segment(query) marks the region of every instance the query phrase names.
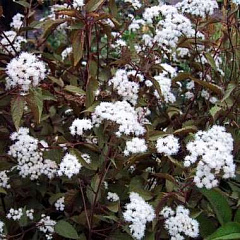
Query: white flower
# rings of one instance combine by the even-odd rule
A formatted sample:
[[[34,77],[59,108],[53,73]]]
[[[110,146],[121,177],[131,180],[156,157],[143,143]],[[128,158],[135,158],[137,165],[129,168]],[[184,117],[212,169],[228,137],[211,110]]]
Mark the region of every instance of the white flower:
[[[22,14],[18,13],[12,18],[12,23],[11,21],[10,26],[17,30],[19,30],[22,26],[23,28],[23,24],[24,16]]]
[[[46,176],[50,179],[54,178],[57,174],[57,171],[58,167],[56,162],[48,159],[44,159],[43,162],[43,163],[42,167],[40,171],[42,172],[40,173]]]
[[[170,79],[176,76],[176,69],[167,64],[161,64],[161,65],[164,69],[163,73],[159,74],[159,75],[154,77],[157,81],[159,84],[161,91],[161,93],[166,103],[172,103],[176,101],[176,98],[171,91],[172,80]],[[154,94],[159,100],[160,98],[159,93],[155,90]],[[171,78],[168,77],[169,74]]]
[[[205,15],[211,15],[213,14],[215,9],[218,9],[218,4],[216,0],[190,0],[192,1],[187,0],[183,0],[177,4],[176,7],[182,11],[184,13],[186,13],[204,18],[207,16]]]
[[[143,198],[138,195],[140,194],[131,191],[130,196],[130,203],[126,204],[125,209],[126,209],[123,213],[124,220],[131,223],[129,226],[132,236],[137,239],[142,239],[144,236],[147,222],[151,222],[155,218],[155,214],[154,210],[152,206],[146,202],[145,202]]]
[[[34,209],[28,209],[30,210],[26,210],[26,216],[31,220],[35,219],[34,218],[33,216],[34,212]]]
[[[216,97],[210,97],[209,101],[213,104],[215,104],[218,100],[218,98]]]
[[[191,90],[195,88],[195,84],[194,81],[191,81],[187,83],[186,88],[189,90]]]
[[[201,95],[201,96],[207,100],[209,99],[210,95],[208,91],[206,90],[202,90]]]
[[[103,184],[105,189],[108,189],[108,182],[104,181]]]
[[[206,132],[200,131],[195,135],[195,140],[187,144],[187,149],[191,154],[185,157],[184,166],[189,167],[197,162],[196,176],[194,177],[194,181],[197,187],[201,188],[205,187],[208,189],[218,186],[218,180],[216,179],[216,175],[222,175],[224,179],[231,178],[235,176],[235,166],[232,153],[233,149],[233,139],[231,134],[227,133],[225,128],[220,126],[215,125]]]
[[[62,58],[62,60],[65,60],[72,52],[73,48],[71,47],[66,48],[61,54]]]
[[[11,208],[9,211],[9,212],[6,217],[9,219],[11,219],[15,221],[20,220],[23,215],[23,210],[22,208],[16,209]]]
[[[177,138],[172,135],[170,135],[165,137],[159,138],[158,137],[156,148],[158,153],[163,153],[165,155],[174,155],[178,153],[180,147],[179,145],[178,138]]]
[[[185,93],[186,100],[187,99],[193,99],[194,98],[194,94],[191,92],[189,91]]]
[[[181,36],[191,37],[195,36],[195,31],[192,27],[190,20],[178,12],[178,10],[175,6],[163,5],[161,6],[155,6],[155,11],[151,14],[153,15],[148,14],[146,18],[148,18],[146,20],[150,23],[151,23],[153,19],[151,18],[158,16],[160,12],[161,14],[163,19],[157,22],[156,34],[154,37],[153,42],[157,42],[159,46],[164,47],[165,51],[170,51],[169,47],[174,49],[177,45],[178,41]],[[153,7],[151,7],[150,10],[146,9],[145,12],[145,16],[147,11],[151,11]]]
[[[139,121],[138,119],[138,115],[136,111],[128,102],[124,101],[118,101],[114,103],[108,102],[102,102],[95,108],[95,112],[92,115],[92,120],[93,124],[97,127],[105,120],[111,121],[114,122],[119,125],[119,126],[118,130],[116,134],[117,136],[121,136],[123,134],[127,135],[134,134],[137,136],[142,135],[144,134],[146,130],[145,129]]]
[[[8,76],[6,79],[6,89],[10,89],[19,86],[23,92],[27,92],[29,90],[30,86],[37,87],[42,80],[46,77],[46,67],[45,63],[41,61],[33,54],[25,52],[22,52],[19,56],[12,59],[8,64],[6,68],[6,72]]]
[[[2,237],[3,232],[4,228],[3,230],[5,224],[3,223],[5,222],[0,221],[0,237]]]
[[[82,166],[79,162],[77,158],[74,155],[67,153],[62,160],[60,164],[60,169],[58,171],[58,175],[61,176],[65,175],[69,178],[71,178],[74,176],[72,175],[77,175],[79,173]]]
[[[134,138],[131,140],[126,142],[126,147],[124,151],[124,155],[127,156],[131,153],[134,154],[139,153],[143,153],[147,151],[147,146],[145,142],[145,139],[135,138]]]
[[[6,189],[10,188],[9,179],[9,178],[6,173],[6,171],[0,171],[0,187],[4,188],[8,188]]]
[[[14,144],[10,146],[8,154],[17,159],[18,163],[17,168],[19,171],[20,176],[24,178],[29,176],[31,180],[35,180],[38,179],[41,174],[41,170],[43,166],[43,161],[42,154],[39,150],[38,147],[39,141],[29,135],[29,129],[25,128],[20,128],[18,132],[14,132],[10,137],[12,141],[16,141],[15,142]]]
[[[232,2],[236,4],[240,4],[240,0],[232,0]]]
[[[21,50],[21,44],[27,42],[27,40],[21,36],[17,36],[17,33],[14,31],[4,31],[4,35],[1,35],[2,38],[0,42],[1,43],[0,46],[3,52],[7,54],[10,53],[14,55],[16,54],[15,51],[18,52],[22,51]],[[9,42],[10,40],[10,44]]]
[[[142,19],[133,19],[131,23],[128,28],[129,30],[134,32],[135,31],[141,29],[141,26],[145,25],[145,21]]]
[[[185,238],[181,235],[183,234],[189,237],[193,238],[197,238],[199,234],[199,224],[196,220],[189,217],[190,212],[189,211],[189,210],[182,206],[178,206],[176,209],[176,212],[171,209],[172,208],[166,207],[161,211],[161,215],[163,215],[166,220],[165,221],[165,227],[168,231],[169,235],[171,236],[171,240],[182,240]]]
[[[119,95],[123,97],[123,101],[124,100],[131,102],[134,105],[136,105],[138,97],[139,85],[139,83],[132,81],[129,80],[130,75],[134,76],[134,78],[138,77],[139,73],[138,75],[136,71],[128,71],[123,69],[119,69],[115,74],[115,76],[110,80],[109,81],[109,85],[113,85],[113,89],[116,90]],[[133,75],[135,74],[136,76]]]
[[[84,131],[91,130],[93,126],[91,120],[87,119],[75,119],[72,124],[70,128],[69,128],[72,135],[75,136],[75,135],[82,136]]]
[[[73,0],[73,7],[76,8],[80,8],[84,6],[85,5],[84,0]]]
[[[54,227],[56,223],[57,222],[53,220],[49,217],[51,216],[47,216],[43,214],[41,215],[42,219],[38,222],[38,227],[41,232],[45,233],[45,235],[48,240],[52,239],[52,236],[54,232]]]
[[[161,11],[161,7],[159,6],[153,6],[149,8],[146,8],[143,14],[143,19],[148,23],[152,23],[154,19],[155,18],[159,16]]]
[[[64,211],[65,207],[65,202],[64,204],[65,198],[66,197],[62,197],[58,199],[55,203],[55,207],[57,211]]]
[[[81,154],[81,156],[87,164],[90,164],[91,162],[91,158],[89,154],[83,153],[85,154]]]
[[[131,3],[134,9],[138,9],[141,8],[142,5],[139,0],[123,0],[127,3]]]
[[[112,202],[116,202],[119,201],[119,197],[116,193],[108,192],[107,199]]]

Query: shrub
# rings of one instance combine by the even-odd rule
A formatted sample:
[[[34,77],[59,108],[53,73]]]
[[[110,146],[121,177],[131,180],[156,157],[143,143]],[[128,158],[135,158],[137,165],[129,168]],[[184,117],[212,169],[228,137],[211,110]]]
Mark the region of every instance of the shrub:
[[[13,17],[10,31],[1,30],[0,51],[0,161],[0,239],[166,239],[179,240],[187,238],[211,239],[240,239],[240,219],[239,196],[240,189],[239,160],[239,97],[240,93],[239,82],[240,71],[239,66],[239,10],[238,1],[224,1],[221,9],[215,0],[184,0],[175,5],[167,5],[157,1],[121,0],[97,0],[50,1],[15,1],[25,8],[24,14],[18,14]],[[40,21],[36,20],[36,8],[42,4],[49,5],[50,11]]]

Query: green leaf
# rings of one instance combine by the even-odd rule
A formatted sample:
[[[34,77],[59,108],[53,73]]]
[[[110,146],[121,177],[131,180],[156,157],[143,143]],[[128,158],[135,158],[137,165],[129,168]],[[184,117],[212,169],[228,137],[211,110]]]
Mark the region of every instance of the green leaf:
[[[49,203],[52,205],[60,198],[64,196],[66,194],[62,193],[57,193],[53,195],[49,198]]]
[[[30,8],[30,4],[28,2],[24,1],[15,1],[16,3],[21,5],[22,6],[26,8]]]
[[[118,212],[119,208],[119,202],[117,201],[118,202],[113,202],[106,205],[106,206],[110,211],[115,213]]]
[[[235,83],[229,83],[226,91],[222,100],[220,101],[223,102],[228,98],[229,98],[229,97],[234,90],[237,86]]]
[[[228,222],[228,223],[219,228],[218,230],[211,235],[204,240],[227,240],[236,239],[240,239],[240,223],[230,222]]]
[[[32,89],[31,89],[29,94],[26,98],[27,103],[32,112],[35,119],[37,123],[40,123],[41,119],[41,117],[43,109],[43,102],[42,93],[41,89],[36,89],[38,90]]]
[[[95,108],[101,103],[97,101],[95,102],[94,103],[94,104],[89,107],[85,110],[80,113],[90,112],[90,113],[95,111]]]
[[[87,84],[86,93],[86,107],[89,108],[93,104],[95,97],[95,91],[98,89],[99,85],[98,87],[98,82],[95,77],[90,77],[90,78]]]
[[[176,76],[178,77],[173,78],[172,82],[175,83],[179,81],[181,81],[185,80],[190,79],[191,76],[190,73],[185,72],[181,72]]]
[[[224,195],[217,191],[212,189],[211,190],[201,189],[200,192],[207,198],[211,205],[221,225],[223,225],[228,222],[230,222],[232,218],[232,214],[231,209]]]
[[[210,82],[200,80],[193,77],[191,77],[192,80],[202,86],[208,89],[217,94],[222,94],[222,89],[216,85],[212,83],[208,83]]]
[[[11,113],[14,124],[17,130],[19,129],[21,119],[23,115],[24,109],[24,105],[25,101],[23,96],[18,96],[18,95],[12,99],[11,104]]]
[[[64,83],[62,79],[60,78],[56,78],[52,76],[48,76],[49,79],[54,83],[58,84],[60,87],[64,87]]]
[[[179,136],[191,133],[194,133],[198,131],[196,130],[198,130],[196,126],[186,126],[186,127],[179,129],[174,132],[174,135],[181,135]]]
[[[239,207],[236,212],[234,217],[234,221],[240,223],[240,207]]]
[[[202,213],[195,219],[199,222],[200,234],[202,238],[203,236],[203,238],[208,236],[213,233],[216,229],[216,225],[215,227],[214,223],[206,214]]]
[[[81,30],[74,32],[73,43],[72,41],[73,52],[74,66],[78,66],[77,65],[83,56],[84,40],[84,32]]]
[[[43,38],[47,37],[52,32],[61,24],[65,22],[67,20],[61,19],[58,19],[54,20],[48,20],[43,22]]]
[[[222,108],[216,105],[210,109],[210,113],[214,120],[217,118],[218,114],[222,109]]]
[[[217,71],[216,63],[214,59],[211,55],[210,53],[205,53],[205,57],[207,58],[208,62],[212,68],[216,71]]]
[[[78,87],[70,85],[67,85],[64,89],[69,92],[81,95],[85,95],[86,94],[85,91]]]
[[[97,10],[100,5],[105,1],[103,0],[90,0],[86,5],[86,11],[88,12],[92,12]]]
[[[5,194],[6,196],[7,193],[5,189],[1,187],[0,188],[0,192],[1,194]]]
[[[55,228],[55,232],[59,235],[65,238],[76,239],[80,238],[79,237],[77,232],[73,226],[69,223],[63,220],[59,220],[61,221],[58,221],[54,228]]]
[[[57,101],[56,97],[49,92],[50,91],[44,90],[43,89],[42,95],[42,99],[48,101]]]

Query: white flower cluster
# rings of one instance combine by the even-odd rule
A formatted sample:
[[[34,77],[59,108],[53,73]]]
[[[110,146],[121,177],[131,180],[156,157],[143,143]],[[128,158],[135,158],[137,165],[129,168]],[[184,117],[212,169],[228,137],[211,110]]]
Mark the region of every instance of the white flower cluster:
[[[207,131],[199,131],[195,136],[195,140],[187,144],[187,149],[191,154],[185,157],[184,166],[188,167],[197,162],[196,176],[194,177],[194,181],[197,187],[201,188],[206,187],[208,190],[218,185],[217,175],[222,175],[223,178],[227,179],[235,176],[235,166],[232,153],[233,149],[233,139],[230,133],[227,133],[225,127],[215,125]]]
[[[4,222],[0,221],[0,239],[1,239],[4,229],[4,224],[5,226]]]
[[[46,176],[50,179],[54,178],[57,174],[57,172],[58,166],[56,162],[48,159],[44,159],[43,162],[43,164],[41,168],[41,174],[42,174]]]
[[[131,3],[134,9],[138,9],[141,8],[142,5],[139,0],[123,0],[127,3]]]
[[[46,66],[44,62],[39,60],[35,55],[30,53],[24,52],[22,52],[19,56],[12,59],[8,64],[6,68],[6,72],[8,76],[8,78],[6,78],[6,89],[10,89],[18,86],[23,90],[21,91],[26,92],[29,90],[30,86],[36,87],[46,76]]]
[[[161,12],[161,6],[151,6],[153,7],[146,8],[143,14],[143,18],[146,22],[150,24],[153,23],[154,19],[154,18],[159,17],[159,16]]]
[[[136,107],[137,116],[138,114],[138,119],[141,124],[151,124],[151,123],[146,117],[150,115],[151,114],[151,110],[150,112],[149,108],[145,107],[138,107],[137,109]]]
[[[65,175],[66,176],[69,178],[72,178],[73,176],[78,174],[82,166],[79,162],[76,156],[75,156],[71,154],[67,153],[62,160],[60,164],[60,169],[58,171],[58,175],[61,176]]]
[[[3,52],[7,54],[8,53],[12,53],[10,54],[15,55],[15,51],[18,52],[22,51],[21,50],[21,44],[27,42],[27,40],[21,36],[17,36],[17,33],[14,31],[5,31],[3,36],[2,34],[1,36],[2,38],[0,42],[1,48]]]
[[[81,156],[86,163],[89,164],[91,163],[91,158],[89,154],[83,153],[85,154],[81,154]]]
[[[155,19],[157,19],[156,24],[156,35],[152,36],[148,34],[144,34],[142,37],[143,42],[145,42],[145,45],[151,47],[154,43],[158,43],[159,46],[164,47],[166,51],[170,51],[169,47],[174,48],[177,46],[178,41],[181,36],[185,36],[189,37],[194,36],[195,32],[191,24],[190,20],[183,15],[179,13],[177,8],[175,6],[165,5],[153,6],[149,8],[146,8],[143,14],[143,18],[147,24],[153,24]],[[159,16],[162,16],[162,20],[158,21]]]
[[[8,154],[15,158],[17,158],[18,163],[17,168],[20,172],[19,174],[23,177],[25,177],[29,176],[33,180],[38,179],[41,173],[40,172],[41,168],[41,164],[43,160],[42,157],[42,153],[38,151],[38,140],[29,135],[29,129],[25,128],[20,128],[18,132],[13,132],[15,133],[11,134],[10,139],[15,142],[12,146],[11,144]]]
[[[183,0],[176,4],[176,7],[182,11],[184,13],[186,13],[204,18],[207,16],[205,15],[211,15],[213,14],[215,9],[218,9],[218,4],[216,0],[190,0],[192,1],[187,0]]]
[[[29,129],[21,127],[18,132],[11,133],[10,139],[15,142],[12,146],[11,144],[8,154],[13,157],[17,159],[18,163],[17,168],[20,172],[18,173],[23,177],[30,177],[31,180],[35,180],[39,178],[42,173],[51,179],[56,172],[57,167],[56,163],[50,160],[43,160],[42,156],[42,152],[40,152],[38,148],[39,140],[29,135]]]
[[[6,173],[6,171],[0,171],[0,187],[4,188],[8,188],[6,189],[10,188],[9,179],[9,178]]]
[[[138,115],[136,111],[128,102],[124,101],[118,101],[114,103],[110,102],[102,102],[96,107],[94,112],[92,115],[92,120],[93,124],[97,127],[105,120],[111,121],[114,122],[119,125],[118,132],[117,130],[116,135],[120,137],[123,134],[127,135],[134,134],[137,136],[142,135],[144,134],[146,130],[145,129],[139,121],[138,119]]]
[[[64,60],[72,53],[73,49],[72,47],[67,47],[61,54],[62,60]]]
[[[170,79],[176,76],[176,69],[167,64],[161,64],[161,65],[165,70],[157,76],[154,77],[157,81],[159,84],[161,91],[162,96],[163,98],[166,103],[172,103],[176,101],[176,97],[174,95],[171,91],[172,80]],[[159,99],[161,99],[156,89],[153,94]],[[171,78],[168,77],[170,76]]]
[[[9,213],[5,216],[9,219],[13,219],[15,221],[20,220],[23,215],[23,210],[22,208],[16,209],[11,208],[9,211]]]
[[[129,30],[134,32],[140,29],[141,27],[141,26],[145,25],[145,21],[142,19],[135,19],[133,16],[129,15],[132,17],[132,21],[128,28]]]
[[[82,136],[84,131],[91,130],[93,126],[91,120],[87,119],[75,119],[72,124],[70,128],[69,128],[72,135],[75,136],[75,135]]]
[[[144,236],[147,222],[151,222],[155,218],[155,214],[154,210],[152,206],[146,202],[145,202],[143,198],[138,195],[140,194],[131,191],[130,196],[130,203],[126,204],[125,208],[127,209],[123,212],[123,216],[126,222],[131,222],[130,226],[130,230],[133,237],[137,239],[142,239]]]
[[[73,0],[73,7],[77,9],[78,8],[80,8],[84,6],[85,5],[84,0]]]
[[[145,140],[146,139],[141,139],[136,137],[131,140],[126,142],[126,147],[124,151],[124,155],[127,156],[132,153],[132,154],[143,153],[147,151],[147,146]]]
[[[117,90],[118,95],[122,96],[124,101],[125,100],[130,102],[134,105],[136,105],[138,97],[139,85],[139,83],[132,81],[129,80],[129,76],[133,74],[132,71],[128,72],[128,71],[124,69],[120,69],[116,71],[115,76],[111,79],[109,81],[109,85],[113,85],[113,89],[116,90]]]
[[[177,138],[172,135],[170,135],[165,137],[159,138],[158,137],[156,148],[157,148],[157,152],[166,155],[174,155],[178,153],[180,147],[179,145],[178,138]]]
[[[165,227],[168,231],[170,236],[171,236],[171,240],[184,240],[183,234],[189,237],[193,238],[197,238],[199,234],[199,224],[196,220],[191,218],[189,215],[190,214],[189,210],[185,208],[186,207],[180,205],[176,208],[176,212],[171,209],[170,207],[166,207],[161,211],[161,215],[166,219],[165,222]]]
[[[240,4],[240,0],[233,0],[231,1],[235,4]]]
[[[195,32],[189,19],[184,16],[181,14],[179,14],[177,8],[173,6],[164,5],[159,8],[164,19],[159,21],[158,24],[158,28],[156,31],[156,35],[154,38],[154,42],[156,42],[161,46],[168,46],[174,48],[176,47],[178,41],[181,36],[185,36],[189,37],[194,36]]]
[[[112,202],[115,202],[119,201],[119,197],[116,193],[108,192],[107,199],[108,200]]]
[[[54,203],[56,204],[54,204],[57,211],[64,211],[65,207],[65,197],[64,196],[60,198]]]
[[[41,19],[39,20],[43,22],[43,21],[51,19],[51,20],[64,19],[68,17],[65,15],[58,16],[57,12],[62,10],[69,9],[70,5],[66,3],[63,4],[55,4],[50,6],[50,14],[48,16]],[[66,29],[68,26],[67,20],[66,22],[61,23],[57,26],[56,31],[61,32],[61,34],[65,35],[66,33]]]
[[[10,24],[11,27],[17,30],[19,30],[22,26],[23,28],[23,24],[24,16],[22,14],[18,13],[14,16],[13,15],[12,22]]]
[[[22,208],[16,209],[11,208],[9,211],[9,212],[6,217],[9,219],[11,219],[15,221],[20,220],[23,215],[24,215],[24,212]],[[34,210],[32,209],[28,209],[30,210],[26,210],[26,216],[31,220],[33,220],[33,216]]]
[[[45,233],[45,236],[47,240],[51,240],[52,238],[52,236],[54,232],[54,227],[56,223],[57,222],[53,220],[49,217],[51,216],[47,216],[43,214],[41,215],[42,219],[38,222],[38,227],[41,232]]]
[[[35,219],[34,218],[33,213],[34,215],[34,209],[28,209],[30,210],[26,210],[26,216],[31,220]]]

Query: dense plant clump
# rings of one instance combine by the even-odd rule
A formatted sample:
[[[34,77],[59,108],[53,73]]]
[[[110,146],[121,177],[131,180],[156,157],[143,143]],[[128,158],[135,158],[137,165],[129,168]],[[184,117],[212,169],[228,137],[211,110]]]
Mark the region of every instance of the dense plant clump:
[[[0,235],[0,239],[86,239],[90,240],[105,239],[144,239],[148,240],[159,239],[181,240],[186,239],[240,239],[240,176],[239,161],[240,127],[239,108],[240,104],[239,1],[196,0],[184,0],[169,6],[165,1],[117,0],[93,0],[31,1],[14,1],[21,6],[23,11],[15,15],[7,31],[0,30]],[[44,9],[44,14],[39,21],[38,8]],[[0,6],[0,17],[5,17],[4,9]]]

